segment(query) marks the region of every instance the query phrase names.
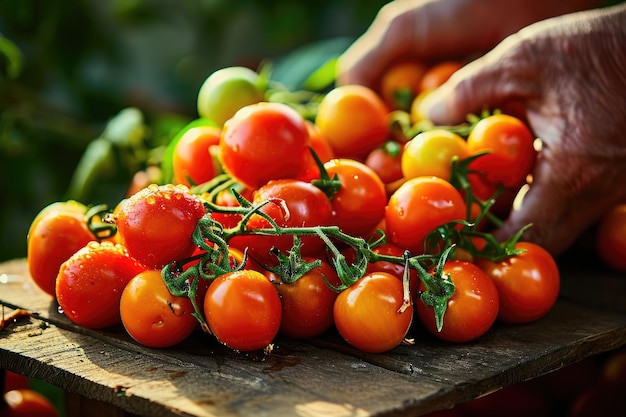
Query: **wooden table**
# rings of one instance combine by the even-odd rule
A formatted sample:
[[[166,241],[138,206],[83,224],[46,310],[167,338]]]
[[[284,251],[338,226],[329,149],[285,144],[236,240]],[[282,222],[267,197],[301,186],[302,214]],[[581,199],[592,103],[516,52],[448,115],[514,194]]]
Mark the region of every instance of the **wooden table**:
[[[142,347],[127,337],[121,328],[104,331],[90,331],[74,325],[57,311],[57,302],[37,288],[29,277],[24,259],[0,263],[0,301],[7,314],[18,307],[30,310],[31,316],[9,324],[0,333],[0,368],[48,381],[80,399],[100,402],[102,407],[91,409],[89,415],[123,415],[127,413],[150,417],[169,416],[418,416],[433,410],[446,408],[508,385],[533,378],[594,355],[626,345],[626,279],[620,275],[585,267],[562,271],[563,290],[561,299],[549,314],[537,322],[527,325],[497,325],[486,335],[473,343],[459,344],[443,343],[417,330],[415,346],[401,346],[386,354],[366,354],[350,348],[335,335],[304,342],[278,340],[274,352],[267,356],[240,355],[219,346],[208,336],[198,333],[178,347],[160,350]]]

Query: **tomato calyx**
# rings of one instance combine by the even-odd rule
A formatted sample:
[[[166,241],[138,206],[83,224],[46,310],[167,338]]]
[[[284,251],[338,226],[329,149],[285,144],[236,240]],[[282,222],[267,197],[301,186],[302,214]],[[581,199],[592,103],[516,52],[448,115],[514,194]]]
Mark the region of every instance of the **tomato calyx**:
[[[324,166],[324,164],[314,150],[310,146],[309,149],[320,172],[320,178],[312,180],[311,183],[318,188],[324,192],[331,201],[333,196],[340,190],[342,186],[341,182],[337,173],[334,174],[332,178],[330,176]]]
[[[525,225],[512,236],[504,242],[497,241],[491,233],[478,231],[480,223],[488,222],[495,227],[499,227],[504,223],[490,211],[497,199],[504,191],[503,187],[499,185],[494,194],[489,198],[484,200],[476,196],[468,179],[469,175],[477,172],[470,168],[470,163],[488,153],[482,152],[460,160],[453,157],[450,182],[454,187],[464,193],[467,209],[466,220],[461,222],[463,226],[460,231],[450,224],[445,224],[431,233],[444,237],[447,242],[454,241],[458,247],[468,252],[475,257],[485,258],[494,261],[499,261],[522,252],[514,247],[525,232],[532,224]],[[472,207],[478,207],[479,213],[473,217],[472,212]]]
[[[101,240],[111,238],[117,233],[117,226],[115,225],[115,221],[112,217],[112,210],[105,204],[99,204],[89,208],[85,214],[85,218],[89,229],[97,240]]]
[[[455,284],[448,278],[443,278],[443,268],[448,257],[454,246],[449,246],[443,252],[439,258],[435,267],[432,275],[418,262],[413,262],[409,261],[414,268],[417,269],[419,277],[427,290],[418,295],[423,303],[434,308],[435,317],[437,330],[440,332],[443,327],[443,321],[448,302],[455,292]]]
[[[300,249],[301,245],[301,240],[299,236],[294,236],[294,243],[292,248],[286,255],[275,248],[272,248],[272,254],[276,256],[279,262],[277,266],[273,267],[265,267],[270,271],[275,273],[281,277],[281,281],[286,284],[292,284],[307,273],[323,264],[319,259],[312,262],[308,262],[302,258]]]

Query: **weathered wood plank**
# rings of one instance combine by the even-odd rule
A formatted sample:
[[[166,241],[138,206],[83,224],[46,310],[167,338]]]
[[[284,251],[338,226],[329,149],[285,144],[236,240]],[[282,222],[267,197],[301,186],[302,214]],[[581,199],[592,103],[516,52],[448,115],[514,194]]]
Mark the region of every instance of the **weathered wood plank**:
[[[599,309],[597,301],[592,308],[576,301],[562,299],[548,315],[537,322],[525,326],[497,325],[486,335],[472,343],[452,344],[439,341],[419,328],[415,329],[415,346],[401,346],[386,354],[367,354],[350,348],[334,334],[305,343],[278,340],[276,351],[262,360],[252,356],[243,357],[219,346],[206,335],[199,334],[174,349],[157,350],[144,348],[135,343],[120,329],[89,331],[76,326],[59,313],[52,298],[38,290],[28,277],[23,260],[0,264],[0,273],[9,278],[7,284],[0,284],[0,304],[30,308],[34,317],[30,323],[12,326],[12,332],[0,332],[0,367],[45,379],[70,391],[113,404],[136,414],[153,416],[188,415],[200,416],[211,415],[255,416],[272,415],[335,416],[418,415],[471,399],[490,391],[552,371],[585,358],[626,344],[626,315],[619,309]],[[44,329],[37,327],[43,322],[50,325]]]
[[[176,349],[156,350],[139,346],[120,331],[98,332],[82,329],[70,323],[56,311],[56,305],[51,298],[32,287],[33,283],[16,277],[24,275],[14,263],[0,272],[14,275],[14,280],[1,286],[0,304],[30,308],[35,315],[27,323],[17,322],[0,334],[0,367],[46,380],[64,389],[98,400],[114,404],[132,413],[148,416],[188,415],[193,416],[258,416],[291,415],[319,416],[376,415],[402,408],[416,415],[435,408],[454,405],[453,393],[448,385],[426,380],[415,381],[407,376],[331,350],[317,348],[309,344],[290,342],[262,360],[248,356],[243,357],[219,346],[206,335],[197,335]]]

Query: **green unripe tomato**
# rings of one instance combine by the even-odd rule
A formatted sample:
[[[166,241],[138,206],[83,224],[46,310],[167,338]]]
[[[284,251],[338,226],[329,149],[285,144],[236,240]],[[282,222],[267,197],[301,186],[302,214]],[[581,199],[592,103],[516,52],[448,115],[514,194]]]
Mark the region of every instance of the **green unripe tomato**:
[[[199,90],[197,106],[199,115],[204,118],[208,119],[222,126],[224,122],[233,116],[235,112],[244,106],[260,102],[264,100],[264,91],[259,85],[259,75],[254,71],[246,67],[226,67],[212,73],[205,81]]]

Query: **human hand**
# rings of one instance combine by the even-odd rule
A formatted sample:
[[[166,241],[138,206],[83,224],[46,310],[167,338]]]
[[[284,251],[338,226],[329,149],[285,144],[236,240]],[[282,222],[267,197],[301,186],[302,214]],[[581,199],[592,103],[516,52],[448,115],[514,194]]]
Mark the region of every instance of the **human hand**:
[[[470,56],[484,53],[510,34],[533,22],[561,14],[594,6],[597,0],[409,0],[397,0],[389,3],[383,7],[370,27],[340,58],[338,64],[338,84],[361,84],[376,89],[377,84],[385,70],[395,61],[409,58],[434,62],[444,60],[463,60]]]
[[[626,201],[626,52],[626,5],[606,9],[559,17],[532,25],[507,38],[492,51],[458,71],[449,81],[425,99],[420,112],[437,124],[450,124],[464,120],[467,114],[479,111],[484,107],[493,108],[512,100],[520,102],[525,108],[530,127],[543,144],[533,172],[533,180],[518,209],[514,209],[505,223],[495,234],[500,239],[506,239],[526,224],[533,223],[523,238],[540,244],[554,254],[558,254],[571,245],[584,230],[615,204]]]

